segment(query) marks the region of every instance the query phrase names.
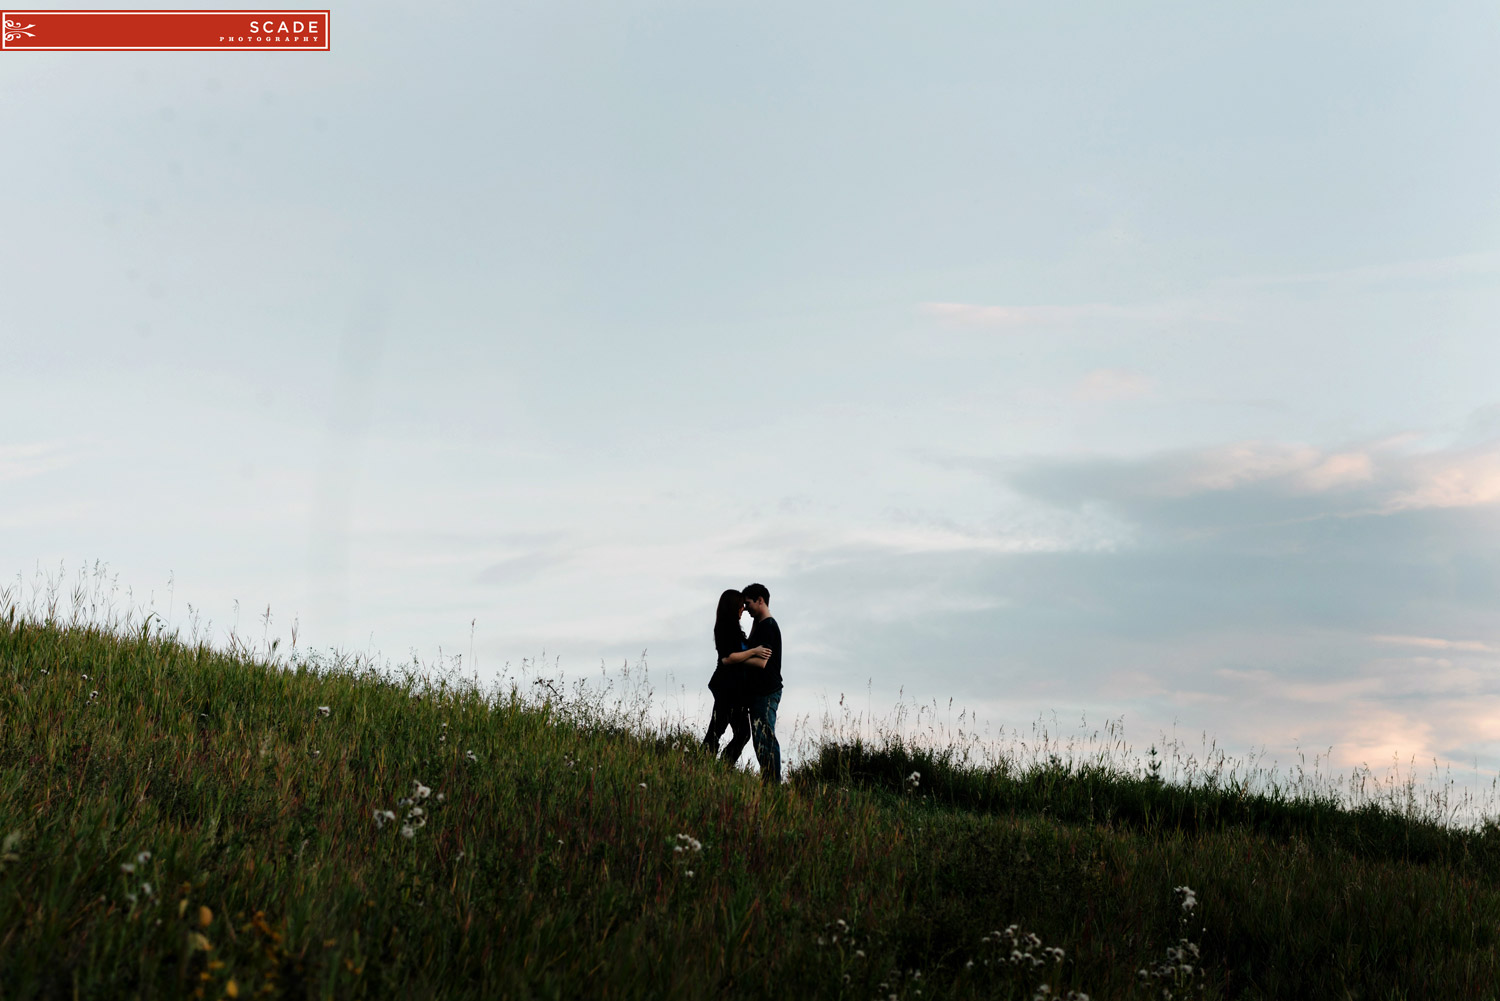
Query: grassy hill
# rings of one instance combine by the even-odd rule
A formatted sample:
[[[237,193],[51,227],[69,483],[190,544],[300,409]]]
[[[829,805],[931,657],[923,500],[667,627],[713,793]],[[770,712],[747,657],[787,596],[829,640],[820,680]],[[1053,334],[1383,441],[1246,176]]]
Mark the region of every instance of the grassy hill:
[[[829,745],[775,790],[702,755],[694,734],[652,733],[597,704],[336,665],[278,664],[183,643],[158,632],[35,624],[12,615],[0,622],[0,998],[200,997],[687,998],[1115,998],[1486,998],[1500,994],[1500,831],[1463,831],[1391,810],[1198,785],[1193,788],[1067,763],[980,769],[899,743]]]

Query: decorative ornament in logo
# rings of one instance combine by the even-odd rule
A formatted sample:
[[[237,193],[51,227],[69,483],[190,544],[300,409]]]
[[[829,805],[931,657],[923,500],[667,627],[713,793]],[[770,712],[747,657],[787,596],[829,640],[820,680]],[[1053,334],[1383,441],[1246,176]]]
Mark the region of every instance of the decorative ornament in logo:
[[[35,37],[35,33],[25,29],[34,28],[34,24],[21,25],[16,20],[4,19],[4,41],[10,41],[20,36]]]

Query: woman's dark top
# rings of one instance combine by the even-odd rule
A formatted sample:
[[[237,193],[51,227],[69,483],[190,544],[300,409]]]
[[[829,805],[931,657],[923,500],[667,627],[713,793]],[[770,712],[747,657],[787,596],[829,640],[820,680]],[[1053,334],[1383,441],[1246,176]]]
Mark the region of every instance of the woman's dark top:
[[[715,629],[716,667],[708,685],[716,700],[737,704],[743,701],[745,664],[723,664],[723,658],[729,654],[743,651],[747,648],[743,631],[737,625],[732,629]]]

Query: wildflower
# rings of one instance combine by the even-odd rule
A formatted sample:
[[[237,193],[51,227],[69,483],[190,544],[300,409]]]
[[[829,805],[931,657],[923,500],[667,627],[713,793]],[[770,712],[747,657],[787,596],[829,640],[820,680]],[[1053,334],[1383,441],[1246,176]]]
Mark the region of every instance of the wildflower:
[[[89,699],[94,699],[98,697],[99,693],[97,690],[92,690],[89,694]]]
[[[701,853],[702,849],[702,843],[697,839],[685,833],[679,833],[676,837],[678,843],[674,848],[674,853],[679,853],[689,851],[696,853]]]
[[[121,864],[120,868],[123,873],[130,874],[134,873],[135,869],[135,864],[127,862]]]
[[[907,777],[906,781],[913,789],[920,785],[920,773],[915,771]]]
[[[973,959],[967,961],[965,965],[965,969],[972,969],[974,965]]]
[[[402,837],[409,840],[414,838],[416,832],[416,828],[409,824],[404,824],[400,831]]]
[[[693,870],[685,870],[685,877],[692,878],[695,874]]]
[[[1183,911],[1189,911],[1193,910],[1197,903],[1195,891],[1185,885],[1174,888],[1174,892],[1181,894],[1183,897],[1181,904]]]
[[[644,790],[648,788],[646,783],[642,782],[638,784],[639,788]]]
[[[435,797],[435,802],[441,803],[445,801],[445,794],[440,792]]]
[[[866,958],[866,953],[862,950],[856,950],[854,957],[857,958]]]
[[[470,762],[477,763],[478,759],[475,753],[472,749],[466,750],[465,755]]]
[[[143,882],[141,885],[141,892],[148,897],[154,895],[154,890],[151,883],[147,882]]]
[[[413,806],[407,813],[408,818],[421,817],[424,815],[424,810],[418,806]]]
[[[396,814],[389,810],[374,809],[373,814],[373,818],[378,830],[381,829],[388,822],[393,822],[396,818]]]
[[[136,862],[143,865],[151,859],[152,855],[151,851],[140,851],[136,857]]]
[[[327,717],[331,715],[331,706],[318,706],[317,710],[322,716]]]
[[[414,788],[413,797],[418,800],[427,798],[431,793],[431,789],[417,780],[413,780],[413,784]]]

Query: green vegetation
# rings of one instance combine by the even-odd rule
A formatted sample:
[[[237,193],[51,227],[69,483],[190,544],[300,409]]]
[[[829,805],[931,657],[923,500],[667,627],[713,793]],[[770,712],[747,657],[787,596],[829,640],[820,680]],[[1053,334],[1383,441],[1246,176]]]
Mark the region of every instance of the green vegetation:
[[[831,742],[776,790],[704,756],[691,733],[660,732],[595,698],[484,690],[451,676],[390,675],[367,665],[280,660],[186,643],[150,627],[29,622],[11,610],[0,632],[0,999],[161,997],[896,998],[1163,998],[1494,998],[1500,979],[1500,832],[1459,829],[1378,805],[1345,811],[1334,801],[1276,795],[1211,781],[1184,787],[1098,765],[977,766],[894,739],[879,747]]]

